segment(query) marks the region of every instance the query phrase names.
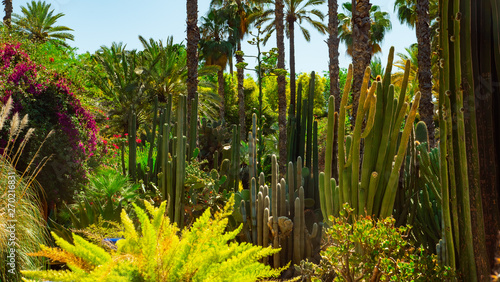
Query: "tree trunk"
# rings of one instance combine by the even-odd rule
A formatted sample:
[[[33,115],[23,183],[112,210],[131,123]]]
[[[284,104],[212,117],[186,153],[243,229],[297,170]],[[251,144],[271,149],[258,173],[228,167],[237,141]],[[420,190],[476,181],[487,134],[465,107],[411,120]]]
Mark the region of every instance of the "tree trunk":
[[[187,77],[187,95],[188,107],[187,111],[188,123],[186,124],[190,124],[191,109],[191,105],[190,101],[195,98],[197,90],[198,82],[198,53],[199,31],[197,23],[198,15],[198,9],[197,0],[187,0],[186,4],[187,16],[187,66],[188,70]]]
[[[289,28],[290,38],[289,37],[290,55],[289,53],[290,61],[289,60],[290,68],[290,108],[292,109],[293,106],[293,111],[295,111],[296,90],[295,69],[295,57],[294,36],[294,25],[295,19],[292,18],[287,20]]]
[[[428,130],[429,142],[431,147],[434,147],[434,124],[433,120],[434,106],[432,102],[432,83],[431,60],[431,42],[429,20],[429,0],[417,0],[416,7],[417,16],[416,33],[418,44],[418,78],[421,95],[421,99],[419,107],[420,118],[426,123]]]
[[[470,34],[471,38],[463,38],[472,45],[472,56],[474,87],[477,133],[478,148],[479,150],[480,192],[482,196],[484,228],[485,236],[485,247],[488,253],[487,259],[489,264],[494,265],[498,247],[498,234],[500,227],[499,189],[500,185],[499,170],[499,152],[497,145],[500,139],[499,132],[499,117],[498,112],[500,88],[500,81],[495,74],[495,64],[493,60],[498,46],[494,45],[492,26],[492,20],[495,9],[488,2],[492,3],[496,1],[471,1],[471,17],[472,21]],[[478,231],[473,220],[473,235],[477,236]],[[480,257],[475,259],[479,262],[485,257]],[[500,71],[497,65],[496,72]],[[474,195],[474,199],[480,197]]]
[[[2,3],[4,4],[5,8],[4,7],[5,15],[3,21],[6,27],[10,29],[11,27],[11,17],[13,9],[12,2],[12,0],[3,0]]]
[[[284,74],[280,73],[277,78],[278,88],[278,95],[279,113],[278,117],[279,133],[279,170],[282,177],[285,173],[287,156],[286,143],[287,139],[286,124],[286,78]],[[284,8],[283,0],[275,0],[275,17],[277,41],[278,57],[277,67],[282,70],[285,70],[285,63],[284,56],[285,58],[284,35],[284,25],[283,20],[284,16],[283,12]]]
[[[244,68],[238,66],[237,71],[237,89],[238,93],[239,111],[240,133],[240,139],[244,141],[246,141],[246,129],[245,106],[245,99],[243,85],[244,87]],[[241,63],[244,61],[243,56],[239,55],[236,55],[236,57],[237,63]],[[238,44],[238,51],[241,51],[241,41],[239,41]]]
[[[223,69],[221,66],[217,73],[218,75],[218,93],[221,99],[220,112],[219,110],[221,120],[224,119],[225,111],[225,106],[224,87],[224,76]]]
[[[352,31],[353,49],[352,53],[353,61],[353,80],[352,89],[353,101],[352,116],[355,121],[360,92],[363,78],[366,67],[370,65],[372,47],[370,41],[370,31],[371,25],[370,12],[371,4],[369,0],[352,0],[352,25],[353,23]]]
[[[329,66],[330,88],[330,95],[333,95],[335,98],[335,111],[339,112],[339,108],[341,100],[339,84],[339,62],[338,58],[339,54],[338,50],[339,46],[338,29],[338,20],[337,15],[338,5],[337,0],[328,0],[328,7],[329,21],[328,25],[329,35],[328,41],[329,55]]]

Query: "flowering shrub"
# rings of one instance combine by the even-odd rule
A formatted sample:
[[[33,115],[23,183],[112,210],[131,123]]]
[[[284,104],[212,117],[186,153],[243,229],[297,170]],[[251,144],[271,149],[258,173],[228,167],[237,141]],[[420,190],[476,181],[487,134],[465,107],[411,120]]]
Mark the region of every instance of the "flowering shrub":
[[[28,165],[27,160],[31,159],[47,132],[53,129],[57,132],[44,146],[40,154],[53,157],[40,173],[38,180],[44,188],[50,200],[70,199],[75,188],[85,182],[88,161],[96,152],[98,130],[93,116],[82,106],[80,101],[75,95],[76,88],[71,82],[61,75],[33,62],[19,44],[4,43],[0,47],[0,99],[5,103],[9,97],[13,97],[14,105],[12,114],[18,112],[22,115],[29,114],[29,127],[37,128],[38,133],[19,164],[19,170]],[[5,147],[8,128],[4,128],[0,135],[0,148]]]

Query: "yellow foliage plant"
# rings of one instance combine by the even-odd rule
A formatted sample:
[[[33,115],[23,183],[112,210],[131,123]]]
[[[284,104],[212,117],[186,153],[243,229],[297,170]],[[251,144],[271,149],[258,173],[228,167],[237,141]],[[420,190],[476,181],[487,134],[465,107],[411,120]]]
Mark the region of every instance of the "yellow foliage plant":
[[[180,232],[176,225],[171,223],[165,213],[166,201],[157,208],[144,201],[146,211],[134,205],[135,210],[140,226],[139,231],[126,212],[122,210],[121,217],[124,238],[117,242],[117,250],[109,253],[100,247],[86,241],[73,233],[74,246],[53,234],[60,249],[42,246],[42,250],[31,255],[47,257],[67,264],[69,270],[55,271],[22,271],[23,275],[28,279],[59,281],[254,281],[265,278],[277,277],[283,269],[273,269],[259,262],[260,259],[276,253],[280,249],[264,248],[245,243],[238,243],[233,240],[240,231],[242,227],[230,232],[225,232],[234,202],[234,195],[227,203],[224,209],[214,215],[208,210],[190,227]]]

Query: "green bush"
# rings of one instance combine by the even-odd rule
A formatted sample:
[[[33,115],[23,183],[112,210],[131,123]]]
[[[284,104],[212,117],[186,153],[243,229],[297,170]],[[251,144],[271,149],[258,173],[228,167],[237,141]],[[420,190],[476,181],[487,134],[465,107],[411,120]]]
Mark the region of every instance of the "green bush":
[[[322,260],[320,266],[312,266],[313,271],[304,271],[317,282],[319,278],[336,276],[335,281],[440,281],[454,276],[453,272],[448,268],[438,264],[436,255],[426,254],[422,248],[415,248],[405,239],[410,229],[404,226],[396,228],[394,218],[388,218],[375,220],[368,216],[359,216],[352,214],[352,210],[346,203],[338,218],[330,217],[331,226],[326,232],[327,247],[321,252]],[[311,264],[303,264],[303,269],[311,269]]]
[[[165,216],[166,202],[163,202],[158,209],[145,202],[147,212],[135,205],[135,210],[141,226],[140,231],[136,229],[133,222],[123,210],[121,214],[124,239],[117,242],[117,252],[106,252],[103,248],[88,242],[81,237],[73,234],[73,245],[53,234],[60,249],[42,246],[42,250],[32,255],[48,257],[66,263],[69,270],[53,271],[21,271],[24,276],[31,279],[61,281],[225,281],[254,281],[258,279],[278,276],[282,269],[273,269],[259,262],[259,259],[280,251],[271,247],[265,248],[249,244],[232,242],[242,228],[229,232],[225,231],[235,198],[231,197],[223,210],[211,217],[211,213],[208,209],[190,228],[183,231],[180,237],[178,228]]]

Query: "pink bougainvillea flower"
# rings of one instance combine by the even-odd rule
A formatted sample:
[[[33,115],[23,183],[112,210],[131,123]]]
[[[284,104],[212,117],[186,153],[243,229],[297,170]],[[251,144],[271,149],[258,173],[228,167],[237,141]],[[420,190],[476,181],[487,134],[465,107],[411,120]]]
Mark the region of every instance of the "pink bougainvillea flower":
[[[118,148],[120,147],[115,144],[113,144],[113,147],[116,149],[120,149]]]
[[[141,143],[141,139],[136,139],[137,144],[138,143]]]
[[[105,146],[107,144],[107,140],[103,139],[102,141]]]
[[[128,135],[128,133],[125,133],[124,136],[127,137]]]

